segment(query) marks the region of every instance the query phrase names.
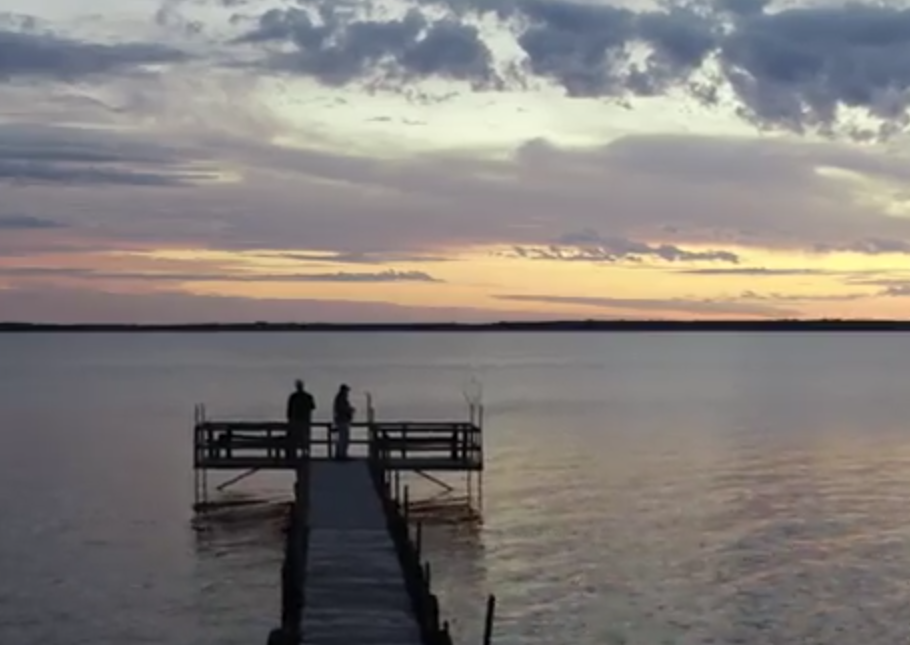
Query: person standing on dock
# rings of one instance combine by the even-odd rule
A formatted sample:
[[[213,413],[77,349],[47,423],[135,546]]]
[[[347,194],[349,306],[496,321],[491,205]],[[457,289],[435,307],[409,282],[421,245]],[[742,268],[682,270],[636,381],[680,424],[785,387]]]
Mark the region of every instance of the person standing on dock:
[[[350,427],[355,411],[349,400],[349,393],[350,389],[347,384],[342,384],[339,389],[334,400],[333,421],[334,429],[337,434],[336,453],[336,457],[341,460],[346,460],[348,457],[348,448],[350,440]]]
[[[287,413],[288,429],[286,441],[286,456],[288,460],[295,459],[299,456],[303,456],[309,453],[312,415],[316,407],[313,396],[304,389],[304,382],[298,379],[295,383],[295,391],[290,395],[287,405]]]

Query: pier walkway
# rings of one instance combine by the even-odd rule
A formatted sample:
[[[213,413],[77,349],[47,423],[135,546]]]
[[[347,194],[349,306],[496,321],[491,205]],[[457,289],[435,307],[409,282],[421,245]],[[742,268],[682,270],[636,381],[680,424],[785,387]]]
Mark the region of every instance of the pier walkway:
[[[367,463],[353,460],[346,462],[314,462],[310,468],[309,513],[309,544],[305,570],[306,584],[302,621],[303,645],[421,645],[422,637],[401,569],[396,548],[387,526],[386,516]]]

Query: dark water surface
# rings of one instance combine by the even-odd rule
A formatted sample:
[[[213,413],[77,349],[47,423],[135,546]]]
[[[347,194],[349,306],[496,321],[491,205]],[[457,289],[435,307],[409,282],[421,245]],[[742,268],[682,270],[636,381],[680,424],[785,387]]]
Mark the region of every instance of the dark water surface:
[[[890,645],[909,639],[910,586],[910,336],[847,334],[472,334],[0,335],[0,643],[56,645],[191,644],[235,645],[261,643],[277,620],[280,543],[276,507],[234,514],[197,532],[192,527],[191,429],[193,404],[204,401],[214,415],[280,417],[291,380],[303,375],[325,410],[339,381],[373,393],[380,417],[464,417],[463,391],[472,376],[482,381],[487,411],[484,526],[437,527],[429,537],[436,584],[462,643],[478,643],[484,593],[499,595],[498,644],[602,644],[804,643]],[[255,476],[239,493],[279,501],[290,492],[286,477]]]

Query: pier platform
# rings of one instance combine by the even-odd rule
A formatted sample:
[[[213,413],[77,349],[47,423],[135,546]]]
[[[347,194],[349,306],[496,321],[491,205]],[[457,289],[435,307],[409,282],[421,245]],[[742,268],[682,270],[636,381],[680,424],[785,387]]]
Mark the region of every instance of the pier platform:
[[[349,454],[351,458],[366,461],[372,448],[386,451],[385,468],[395,470],[478,471],[483,467],[482,437],[480,427],[473,422],[449,421],[397,421],[393,422],[362,422],[352,424]],[[294,470],[296,461],[285,457],[285,451],[288,426],[286,422],[270,421],[211,421],[202,419],[196,423],[194,435],[194,468],[210,470],[263,469],[274,470]],[[332,423],[317,420],[311,426],[311,438],[309,444],[309,459],[316,461],[333,459],[335,438]]]

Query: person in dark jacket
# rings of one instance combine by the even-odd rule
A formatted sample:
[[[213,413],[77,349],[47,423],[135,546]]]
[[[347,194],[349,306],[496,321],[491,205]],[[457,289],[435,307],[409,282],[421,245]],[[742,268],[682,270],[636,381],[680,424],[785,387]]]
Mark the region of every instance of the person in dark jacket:
[[[316,407],[313,396],[305,390],[303,381],[297,380],[295,384],[295,390],[289,397],[287,403],[287,414],[288,428],[286,440],[286,458],[291,460],[309,453],[312,415]]]
[[[350,389],[348,385],[342,384],[339,389],[334,400],[333,421],[334,428],[337,435],[336,452],[336,458],[343,460],[348,459],[348,448],[350,440],[350,425],[353,419],[355,410],[349,400],[349,393]]]

